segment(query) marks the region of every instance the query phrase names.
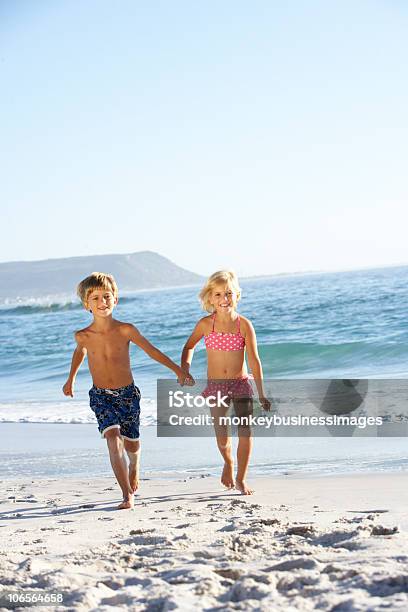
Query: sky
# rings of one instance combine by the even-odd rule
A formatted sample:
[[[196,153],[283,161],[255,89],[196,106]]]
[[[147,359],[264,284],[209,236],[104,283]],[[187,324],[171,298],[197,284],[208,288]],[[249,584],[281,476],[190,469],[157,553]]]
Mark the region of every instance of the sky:
[[[291,0],[157,1],[57,0],[0,0],[0,204],[3,218],[0,262],[150,250],[160,253],[184,268],[206,275],[226,266],[243,275],[360,268],[407,263],[408,159],[408,4],[400,0]]]

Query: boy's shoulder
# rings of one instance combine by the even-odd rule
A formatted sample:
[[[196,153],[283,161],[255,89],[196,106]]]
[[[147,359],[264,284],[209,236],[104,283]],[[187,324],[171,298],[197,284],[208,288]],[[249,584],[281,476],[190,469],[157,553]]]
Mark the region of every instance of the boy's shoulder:
[[[136,329],[137,329],[132,323],[115,320],[115,324],[117,329],[121,332],[130,332]]]
[[[79,340],[88,336],[91,331],[91,325],[90,325],[85,328],[78,330],[74,332],[75,339]]]

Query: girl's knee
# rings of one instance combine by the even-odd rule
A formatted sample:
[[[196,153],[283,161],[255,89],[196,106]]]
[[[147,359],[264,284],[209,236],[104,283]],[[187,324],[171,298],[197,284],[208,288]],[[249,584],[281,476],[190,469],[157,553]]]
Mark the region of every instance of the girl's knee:
[[[230,448],[231,446],[231,439],[227,437],[223,438],[217,438],[217,444],[219,449],[222,450],[226,450]]]
[[[238,429],[238,436],[239,440],[244,439],[248,440],[248,439],[252,440],[253,436],[252,435],[252,431],[250,427],[243,426],[239,426]]]

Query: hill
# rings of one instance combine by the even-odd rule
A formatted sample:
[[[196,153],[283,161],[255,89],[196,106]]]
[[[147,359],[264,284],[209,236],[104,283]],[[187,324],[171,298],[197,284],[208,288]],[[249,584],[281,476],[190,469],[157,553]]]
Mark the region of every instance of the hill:
[[[0,263],[0,299],[9,299],[37,297],[49,295],[72,294],[80,280],[96,270],[113,274],[121,291],[129,291],[198,284],[202,282],[203,277],[180,267],[161,255],[150,251],[145,251],[129,254],[119,254],[86,256],[36,261]]]

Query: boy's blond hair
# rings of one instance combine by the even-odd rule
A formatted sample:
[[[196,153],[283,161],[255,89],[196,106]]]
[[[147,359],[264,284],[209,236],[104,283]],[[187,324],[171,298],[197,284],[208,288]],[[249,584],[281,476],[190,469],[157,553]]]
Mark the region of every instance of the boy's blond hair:
[[[80,282],[77,287],[77,294],[86,309],[89,296],[92,291],[96,289],[105,289],[111,291],[115,298],[118,298],[118,288],[115,280],[112,275],[99,272],[94,272]]]
[[[215,272],[211,275],[202,289],[199,294],[199,298],[203,308],[208,312],[213,312],[214,308],[210,302],[211,294],[215,287],[216,286],[221,284],[226,285],[230,285],[237,295],[237,302],[241,297],[241,289],[235,272],[228,270],[223,270]]]

